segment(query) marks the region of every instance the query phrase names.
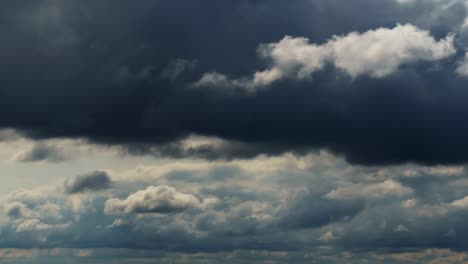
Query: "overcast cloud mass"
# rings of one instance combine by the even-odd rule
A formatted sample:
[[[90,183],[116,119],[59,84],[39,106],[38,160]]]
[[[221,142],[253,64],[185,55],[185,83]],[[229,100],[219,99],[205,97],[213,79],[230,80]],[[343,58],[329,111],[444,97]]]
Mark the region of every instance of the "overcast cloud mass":
[[[468,0],[203,0],[110,0],[92,1],[26,0],[2,2],[0,17],[0,263],[240,263],[468,263],[468,177]]]

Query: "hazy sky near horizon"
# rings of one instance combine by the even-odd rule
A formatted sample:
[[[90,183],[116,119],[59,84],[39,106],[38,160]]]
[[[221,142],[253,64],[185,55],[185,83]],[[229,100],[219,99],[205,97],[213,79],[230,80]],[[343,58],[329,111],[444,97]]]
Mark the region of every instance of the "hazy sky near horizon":
[[[139,1],[115,0],[89,1],[27,0],[2,2],[0,18],[0,263],[269,263],[468,263],[468,166],[468,2],[464,0],[224,0],[143,0]]]

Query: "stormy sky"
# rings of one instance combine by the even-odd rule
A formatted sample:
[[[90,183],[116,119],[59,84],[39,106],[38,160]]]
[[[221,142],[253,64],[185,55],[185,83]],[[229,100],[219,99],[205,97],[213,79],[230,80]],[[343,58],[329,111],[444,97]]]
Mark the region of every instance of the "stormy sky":
[[[266,263],[468,263],[468,119],[468,0],[142,0],[138,1],[120,0],[24,0],[2,2],[0,19],[0,263]]]

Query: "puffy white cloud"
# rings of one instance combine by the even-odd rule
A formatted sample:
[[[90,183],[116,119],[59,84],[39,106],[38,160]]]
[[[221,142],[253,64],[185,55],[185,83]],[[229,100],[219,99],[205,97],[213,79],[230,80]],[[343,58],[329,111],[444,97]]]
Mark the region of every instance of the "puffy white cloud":
[[[335,36],[325,43],[320,45],[310,42],[309,38],[304,38],[287,36],[278,42],[260,45],[258,52],[262,58],[270,62],[271,66],[267,70],[257,72],[251,77],[232,79],[223,74],[215,72],[206,73],[194,86],[224,86],[236,88],[242,87],[252,91],[284,78],[304,79],[310,77],[312,73],[323,69],[326,64],[331,64],[345,72],[353,78],[364,75],[376,78],[381,78],[393,73],[402,65],[419,61],[437,61],[448,57],[456,53],[453,34],[449,34],[445,39],[437,40],[426,31],[409,24],[403,25],[399,24],[393,29],[383,28],[368,31],[363,33],[353,32],[343,36]]]
[[[354,77],[367,74],[373,77],[383,77],[397,70],[400,65],[416,61],[433,61],[442,59],[454,54],[456,51],[453,45],[453,36],[449,35],[443,40],[437,41],[432,37],[428,31],[421,30],[414,26],[410,25],[399,25],[392,29],[387,29],[383,28],[376,30],[372,30],[362,34],[356,33],[352,33],[344,37],[336,37],[327,44],[332,51],[332,59],[335,66],[345,71]]]
[[[163,185],[161,186],[150,186],[144,190],[138,191],[130,195],[124,200],[116,198],[110,199],[105,203],[105,213],[108,214],[151,213],[169,213],[197,207],[200,205],[200,200],[193,195],[179,192],[173,187]]]

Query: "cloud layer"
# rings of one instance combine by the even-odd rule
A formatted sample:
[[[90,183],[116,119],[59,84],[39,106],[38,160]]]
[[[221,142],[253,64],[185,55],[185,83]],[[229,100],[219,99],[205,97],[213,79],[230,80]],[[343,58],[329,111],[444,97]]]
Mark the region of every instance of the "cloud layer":
[[[145,249],[151,252],[181,253],[200,252],[231,252],[239,250],[275,252],[283,251],[294,256],[293,252],[316,252],[316,257],[337,254],[339,248],[358,255],[362,249],[372,253],[377,245],[380,251],[373,256],[359,256],[365,259],[379,258],[390,261],[392,253],[409,252],[409,248],[443,248],[457,250],[466,242],[467,230],[464,223],[467,213],[466,172],[464,167],[425,167],[412,165],[379,167],[366,167],[352,165],[328,153],[300,157],[289,155],[272,158],[214,163],[201,161],[180,160],[178,165],[136,167],[133,171],[113,171],[114,185],[105,192],[89,192],[78,194],[57,191],[61,185],[18,190],[2,198],[1,226],[2,238],[0,248],[56,248],[57,246],[90,250],[97,248],[124,248]],[[432,256],[427,252],[418,257]]]

